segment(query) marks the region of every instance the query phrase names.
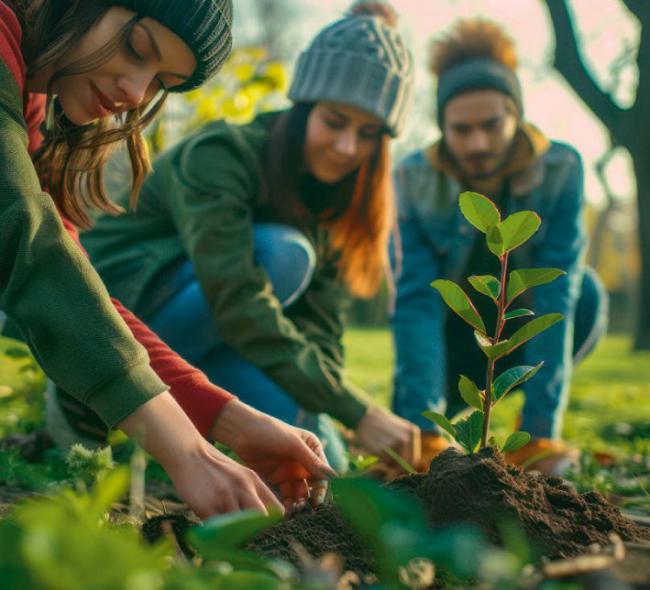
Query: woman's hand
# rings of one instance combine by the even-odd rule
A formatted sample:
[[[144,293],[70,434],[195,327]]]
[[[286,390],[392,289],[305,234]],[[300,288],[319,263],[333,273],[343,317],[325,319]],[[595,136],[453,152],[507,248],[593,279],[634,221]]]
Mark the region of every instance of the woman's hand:
[[[357,427],[356,432],[358,441],[365,450],[374,455],[381,456],[386,448],[392,449],[411,465],[418,465],[420,461],[421,444],[420,439],[420,429],[412,423],[386,410],[376,407],[371,407]]]
[[[266,513],[268,507],[283,508],[277,498],[254,471],[235,462],[217,450],[201,436],[187,416],[169,393],[165,392],[148,401],[123,421],[119,427],[138,442],[159,461],[172,480],[179,495],[200,518],[204,519],[215,514],[245,509],[254,509]]]
[[[179,495],[194,511],[201,518],[206,518],[212,515],[247,509],[257,510],[267,514],[269,507],[283,511],[283,507],[274,494],[253,470],[234,461],[216,449],[207,441],[203,440],[202,445],[182,461],[176,462],[173,467],[167,468],[167,472],[172,480]]]
[[[234,399],[226,405],[217,419],[211,433],[214,439],[230,447],[245,463],[265,480],[277,487],[287,511],[309,500],[314,506],[322,503],[327,489],[326,479],[336,474],[326,461],[320,441],[313,433],[290,426],[279,420],[258,411]]]

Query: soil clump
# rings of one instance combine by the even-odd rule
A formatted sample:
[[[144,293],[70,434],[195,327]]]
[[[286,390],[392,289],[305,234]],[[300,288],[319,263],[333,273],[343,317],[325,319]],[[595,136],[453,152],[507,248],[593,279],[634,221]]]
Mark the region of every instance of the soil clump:
[[[405,476],[386,484],[390,488],[413,494],[423,504],[429,525],[434,529],[457,523],[470,523],[481,529],[494,544],[502,544],[500,533],[503,522],[515,522],[520,526],[536,554],[552,559],[566,558],[586,553],[589,546],[595,543],[604,546],[609,544],[609,534],[616,533],[625,541],[650,543],[650,531],[638,526],[622,515],[618,509],[597,492],[579,493],[561,478],[523,472],[518,468],[506,465],[499,454],[489,447],[471,456],[463,456],[453,449],[447,450],[434,460],[427,474]],[[330,552],[338,553],[343,557],[345,570],[351,570],[361,575],[376,573],[375,565],[366,545],[343,519],[335,505],[327,504],[314,511],[308,509],[295,513],[287,520],[264,532],[254,539],[247,548],[262,556],[282,558],[299,566],[299,559],[294,550],[296,541],[315,558]]]

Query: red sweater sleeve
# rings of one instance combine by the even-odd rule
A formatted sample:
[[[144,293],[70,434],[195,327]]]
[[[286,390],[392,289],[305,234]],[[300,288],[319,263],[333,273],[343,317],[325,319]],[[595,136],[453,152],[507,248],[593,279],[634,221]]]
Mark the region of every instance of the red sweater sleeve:
[[[188,363],[170,348],[140,320],[117,300],[112,298],[113,304],[130,329],[137,341],[145,347],[150,357],[150,365],[164,383],[168,385],[171,393],[202,435],[207,436],[217,417],[227,402],[236,398],[232,394],[210,382],[206,375]],[[64,218],[63,223],[69,234],[85,253],[80,243],[76,227],[68,220]]]

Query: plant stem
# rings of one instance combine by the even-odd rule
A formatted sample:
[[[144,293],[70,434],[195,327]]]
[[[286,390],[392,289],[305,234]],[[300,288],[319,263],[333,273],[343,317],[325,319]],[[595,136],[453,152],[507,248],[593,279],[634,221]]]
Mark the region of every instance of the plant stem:
[[[493,345],[498,344],[505,322],[504,318],[506,306],[508,251],[499,257],[501,266],[500,281],[500,292],[497,304],[497,313],[494,338],[492,340]],[[493,404],[492,395],[492,385],[495,369],[496,359],[489,358],[488,361],[486,375],[485,397],[483,401],[483,412],[484,416],[481,443],[481,448],[486,448],[488,439],[491,410]]]

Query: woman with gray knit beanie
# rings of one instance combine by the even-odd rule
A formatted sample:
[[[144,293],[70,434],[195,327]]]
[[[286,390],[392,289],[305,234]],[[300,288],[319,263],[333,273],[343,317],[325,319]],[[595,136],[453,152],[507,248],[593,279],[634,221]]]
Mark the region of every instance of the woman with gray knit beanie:
[[[43,369],[71,400],[94,411],[102,427],[117,427],[137,437],[167,470],[178,491],[200,517],[249,507],[263,511],[269,506],[283,507],[267,485],[277,485],[287,505],[307,498],[307,478],[322,479],[333,473],[315,436],[257,412],[211,382],[199,371],[187,364],[118,302],[111,299],[77,244],[77,226],[88,227],[90,207],[113,213],[121,210],[103,191],[101,170],[113,144],[126,141],[134,172],[129,201],[133,204],[150,165],[140,131],[154,116],[168,92],[180,92],[196,87],[217,71],[231,48],[232,0],[0,0],[0,276],[0,306],[6,330],[26,340]],[[203,436],[216,439],[232,447],[248,465],[243,467],[215,449]],[[38,131],[48,109],[43,138]],[[196,399],[202,400],[201,414],[196,411]]]
[[[144,183],[139,209],[117,218],[103,217],[83,241],[111,292],[128,302],[172,347],[216,382],[258,409],[320,435],[327,457],[336,470],[348,466],[343,441],[330,416],[356,432],[358,442],[368,453],[379,454],[391,447],[410,462],[418,462],[419,430],[409,422],[369,404],[364,395],[345,376],[341,338],[343,330],[342,315],[348,294],[367,297],[375,293],[384,275],[388,237],[393,218],[388,141],[403,128],[412,92],[412,58],[395,26],[395,14],[387,3],[357,3],[345,17],[324,28],[299,58],[289,95],[294,105],[289,111],[258,116],[250,125],[236,126],[221,121],[210,123],[157,160],[154,174]],[[129,200],[126,190],[120,200]]]

